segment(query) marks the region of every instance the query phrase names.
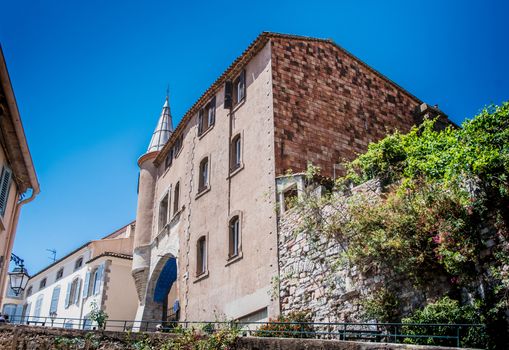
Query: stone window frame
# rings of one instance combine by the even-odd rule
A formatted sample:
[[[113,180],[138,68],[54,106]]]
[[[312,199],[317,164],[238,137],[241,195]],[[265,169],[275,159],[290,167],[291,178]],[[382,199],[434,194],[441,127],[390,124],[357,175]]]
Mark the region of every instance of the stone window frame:
[[[33,293],[33,287],[32,285],[28,287],[26,291],[26,297],[28,297],[32,295]]]
[[[239,105],[244,101],[246,100],[247,91],[246,76],[246,69],[242,69],[235,77],[232,81],[232,109]],[[243,97],[239,98],[239,84],[242,83],[242,96]]]
[[[244,167],[243,157],[244,149],[244,131],[242,130],[232,135],[230,140],[229,149],[230,156],[229,159],[229,174],[228,178],[232,177],[241,171]],[[234,166],[233,161],[234,163],[233,157],[235,156],[235,152],[236,148],[234,143],[238,138],[240,141],[240,158],[239,163]],[[235,151],[234,149],[235,146]]]
[[[83,266],[83,262],[84,260],[83,256],[82,256],[78,258],[75,263],[74,267],[74,271],[76,271],[82,267]]]
[[[244,227],[243,212],[240,210],[236,210],[231,212],[228,218],[227,223],[227,238],[226,242],[228,242],[227,259],[225,266],[227,266],[242,259],[243,258],[242,243],[242,236]],[[232,220],[237,217],[238,218],[239,224],[238,240],[237,247],[238,251],[236,255],[231,255],[231,243],[232,245],[231,238],[232,240],[231,231],[231,226]]]
[[[172,187],[170,184],[163,192],[159,197],[157,209],[157,233],[159,234],[165,230],[169,224],[172,218],[171,213],[172,204],[171,199],[171,193]],[[167,202],[166,213],[166,218],[164,224],[162,224],[161,219],[161,206],[163,202],[166,198]]]
[[[39,283],[39,290],[41,290],[45,288],[47,283],[47,277],[44,277]]]
[[[195,283],[202,280],[209,276],[209,266],[208,262],[209,252],[209,237],[208,233],[207,233],[200,236],[196,241],[196,252],[195,279]],[[201,241],[204,241],[205,253],[205,258],[201,255],[200,250],[200,245],[199,247]],[[199,264],[202,265],[200,271],[199,268]],[[205,266],[202,266],[204,262]]]
[[[198,187],[197,193],[195,199],[197,199],[206,193],[210,191],[211,187],[211,157],[210,153],[205,155],[201,158],[201,159],[198,166],[198,184],[197,189]],[[202,164],[206,159],[207,161],[207,185],[203,184],[202,171]]]
[[[214,96],[208,100],[208,102],[198,111],[197,126],[198,138],[200,139],[203,137],[214,127],[215,123],[217,107],[216,96]]]
[[[171,205],[172,217],[171,221],[172,220],[182,211],[182,206],[181,185],[181,181],[179,177],[173,187],[173,199]]]
[[[64,267],[62,267],[57,271],[56,276],[55,282],[56,281],[57,281],[63,277],[64,269]]]

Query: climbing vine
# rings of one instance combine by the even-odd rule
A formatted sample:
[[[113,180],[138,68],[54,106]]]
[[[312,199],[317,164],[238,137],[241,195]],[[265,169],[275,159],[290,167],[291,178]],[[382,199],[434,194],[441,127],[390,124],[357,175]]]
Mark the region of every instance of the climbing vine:
[[[509,307],[509,249],[507,245],[509,216],[509,101],[499,106],[487,107],[476,117],[463,123],[461,128],[450,126],[442,130],[437,130],[434,120],[426,120],[406,134],[394,133],[380,141],[369,145],[367,152],[345,165],[346,175],[336,181],[334,191],[318,197],[311,186],[293,205],[292,211],[298,219],[298,232],[305,232],[311,241],[324,237],[336,241],[342,253],[333,266],[341,268],[346,264],[355,266],[365,273],[377,273],[389,271],[411,281],[416,288],[431,284],[438,275],[446,277],[457,299],[462,292],[468,292],[472,303],[478,298],[481,321],[493,325],[494,329],[501,326],[504,311]],[[372,304],[364,303],[373,310],[378,310],[379,317],[393,320],[398,316],[378,307],[384,303],[396,309],[396,300],[372,297]],[[361,188],[374,180],[380,188],[380,192],[351,190]],[[320,169],[309,167],[307,176],[310,183]]]

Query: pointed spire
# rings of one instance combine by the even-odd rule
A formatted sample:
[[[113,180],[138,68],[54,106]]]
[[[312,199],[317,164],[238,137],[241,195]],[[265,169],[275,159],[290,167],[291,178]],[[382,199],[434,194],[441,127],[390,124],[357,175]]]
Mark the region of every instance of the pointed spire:
[[[161,150],[170,137],[173,132],[172,118],[169,103],[169,90],[168,88],[165,102],[163,106],[161,114],[156,127],[153,133],[147,152],[148,153]]]

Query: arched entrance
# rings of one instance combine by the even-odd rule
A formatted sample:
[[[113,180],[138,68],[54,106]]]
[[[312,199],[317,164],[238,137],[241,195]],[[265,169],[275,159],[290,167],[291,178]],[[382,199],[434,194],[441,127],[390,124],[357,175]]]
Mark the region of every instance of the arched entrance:
[[[177,276],[177,264],[175,258],[171,258],[166,261],[163,267],[160,274],[155,286],[153,300],[157,303],[162,305],[162,320],[167,320],[168,316],[168,296],[173,285],[176,280]]]
[[[177,279],[177,259],[170,254],[160,257],[151,275],[149,284],[147,290],[144,315],[143,320],[161,321],[166,321],[168,316],[168,296]]]

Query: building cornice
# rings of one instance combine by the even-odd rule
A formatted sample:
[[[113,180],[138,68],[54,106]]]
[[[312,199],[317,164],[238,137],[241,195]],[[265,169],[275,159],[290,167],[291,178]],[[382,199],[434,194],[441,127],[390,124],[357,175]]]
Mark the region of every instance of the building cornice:
[[[8,135],[4,135],[5,142],[12,142],[16,143],[7,149],[11,153],[19,152],[18,158],[21,155],[21,161],[15,161],[12,158],[17,158],[15,154],[11,154],[11,164],[15,173],[19,188],[20,193],[24,193],[29,188],[33,189],[32,197],[36,195],[40,192],[39,184],[32,158],[30,153],[15,97],[1,46],[0,47],[0,81],[2,90],[4,93],[5,102],[8,109],[2,117],[8,116],[12,125],[12,131]],[[15,137],[15,142],[11,137],[12,133]],[[1,132],[7,133],[6,129]]]

